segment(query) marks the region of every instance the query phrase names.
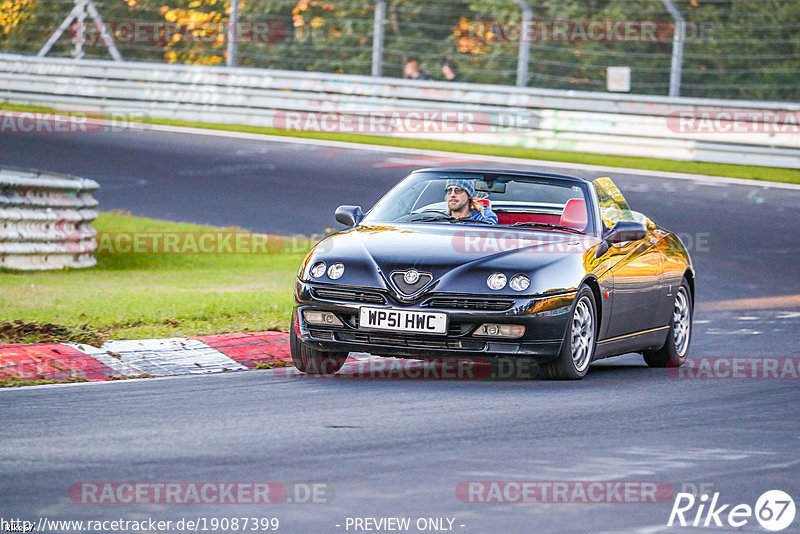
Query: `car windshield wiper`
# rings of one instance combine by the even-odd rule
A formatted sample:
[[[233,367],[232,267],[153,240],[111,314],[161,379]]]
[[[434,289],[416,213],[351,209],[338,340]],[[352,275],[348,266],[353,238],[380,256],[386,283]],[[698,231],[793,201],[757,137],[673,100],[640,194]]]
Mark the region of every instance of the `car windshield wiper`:
[[[473,223],[489,225],[493,225],[493,223],[486,221],[474,219],[472,219],[468,217],[463,217],[465,218],[453,218],[450,222],[458,223],[460,222],[469,223]]]
[[[429,216],[413,219],[408,220],[408,222],[439,222],[446,221],[448,222],[456,219],[451,216],[447,215],[443,215],[441,216]]]
[[[462,223],[470,223],[487,224],[491,225],[492,223],[485,221],[471,219],[467,217],[463,218],[457,218],[450,216],[446,216],[429,216],[416,219],[412,219],[407,222],[439,222]]]
[[[559,230],[584,235],[584,232],[575,229],[567,226],[559,225],[555,225],[546,223],[536,222],[518,222],[509,226],[517,227],[538,228],[545,228]]]

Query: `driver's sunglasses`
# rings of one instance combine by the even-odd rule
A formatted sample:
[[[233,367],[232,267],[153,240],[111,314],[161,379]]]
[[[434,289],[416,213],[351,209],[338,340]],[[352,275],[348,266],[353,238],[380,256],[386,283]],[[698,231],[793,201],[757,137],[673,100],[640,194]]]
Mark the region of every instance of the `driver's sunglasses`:
[[[450,193],[459,194],[460,194],[466,191],[462,188],[454,186],[450,187],[445,188],[445,195],[449,195]]]

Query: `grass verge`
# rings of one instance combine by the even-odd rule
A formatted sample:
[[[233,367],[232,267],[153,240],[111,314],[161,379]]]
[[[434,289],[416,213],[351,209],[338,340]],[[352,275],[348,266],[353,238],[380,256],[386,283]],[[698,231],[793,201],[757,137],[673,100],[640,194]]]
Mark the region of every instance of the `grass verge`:
[[[242,132],[301,138],[307,138],[388,146],[434,150],[450,152],[585,164],[625,168],[719,176],[800,184],[800,169],[672,160],[653,158],[633,157],[535,149],[519,146],[484,145],[469,143],[388,137],[357,134],[316,132],[276,129],[276,128],[149,118],[141,121],[147,123]],[[52,112],[53,108],[2,103],[0,107],[10,111]]]
[[[49,379],[44,379],[22,380],[14,377],[6,379],[0,376],[0,388],[7,387],[11,388],[16,387],[31,386],[53,384],[87,382],[88,380],[84,378]]]
[[[108,339],[136,339],[289,329],[294,278],[304,253],[281,250],[273,253],[235,254],[122,254],[103,252],[96,254],[97,266],[87,269],[35,272],[0,271],[0,343],[65,342],[89,343],[96,346]],[[93,226],[101,233],[195,233],[237,230],[140,218],[118,213],[101,213]]]

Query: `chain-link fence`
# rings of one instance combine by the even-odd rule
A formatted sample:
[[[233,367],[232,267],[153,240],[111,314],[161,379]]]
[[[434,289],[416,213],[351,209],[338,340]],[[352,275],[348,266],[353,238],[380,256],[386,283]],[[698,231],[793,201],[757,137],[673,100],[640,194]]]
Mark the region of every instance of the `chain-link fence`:
[[[235,30],[230,32],[231,0],[92,0],[110,37],[123,60],[218,65],[230,63],[228,34],[234,35],[235,62],[237,66],[397,77],[415,76],[414,61],[427,79],[446,80],[444,65],[446,61],[458,81],[574,90],[607,91],[608,67],[629,67],[631,94],[668,95],[673,62],[676,19],[686,21],[680,62],[680,96],[789,101],[800,101],[800,4],[799,0],[630,0],[566,0],[543,2],[512,0],[239,0]],[[78,0],[0,0],[0,52],[38,54],[67,18],[64,32],[48,51],[48,56],[111,58],[95,17],[85,9],[70,20]],[[375,39],[376,18],[380,20],[379,38]],[[678,19],[667,8],[674,3]]]

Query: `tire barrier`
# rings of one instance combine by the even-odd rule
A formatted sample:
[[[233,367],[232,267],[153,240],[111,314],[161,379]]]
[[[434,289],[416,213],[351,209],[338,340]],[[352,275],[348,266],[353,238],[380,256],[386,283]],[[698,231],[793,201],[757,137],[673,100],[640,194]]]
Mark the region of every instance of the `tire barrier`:
[[[0,167],[0,268],[19,270],[45,270],[67,268],[84,268],[97,264],[93,254],[97,247],[96,234],[91,222],[97,218],[96,207],[98,203],[92,196],[99,186],[95,181],[67,175],[19,169]]]

